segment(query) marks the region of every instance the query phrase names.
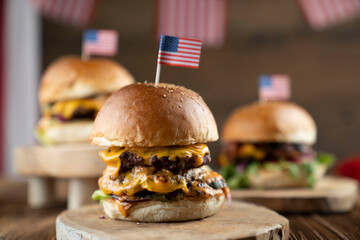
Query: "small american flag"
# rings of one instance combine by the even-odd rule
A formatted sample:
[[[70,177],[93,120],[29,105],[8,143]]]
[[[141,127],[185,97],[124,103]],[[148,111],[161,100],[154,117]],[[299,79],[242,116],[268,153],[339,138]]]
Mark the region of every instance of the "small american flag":
[[[360,0],[297,0],[301,8],[306,21],[310,27],[316,30],[320,30],[354,18],[360,15]]]
[[[82,53],[87,56],[94,55],[107,55],[109,56],[114,55],[117,53],[118,43],[118,35],[116,31],[112,30],[95,30],[92,29],[84,31],[83,36]]]
[[[85,27],[89,25],[93,17],[96,7],[98,0],[30,0],[35,6],[41,12],[45,18],[72,25],[76,27],[81,27],[79,28]]]
[[[262,100],[288,100],[290,97],[290,80],[288,76],[286,75],[261,75],[259,78],[259,99]]]
[[[181,36],[190,38],[201,39],[206,47],[215,48],[221,47],[225,43],[226,27],[227,5],[227,0],[157,0],[157,23],[156,36],[160,36],[162,34],[176,36]]]
[[[160,42],[158,57],[158,63],[160,64],[185,67],[193,68],[197,68],[199,67],[201,48],[202,42],[201,40],[169,36],[165,35],[161,35]]]

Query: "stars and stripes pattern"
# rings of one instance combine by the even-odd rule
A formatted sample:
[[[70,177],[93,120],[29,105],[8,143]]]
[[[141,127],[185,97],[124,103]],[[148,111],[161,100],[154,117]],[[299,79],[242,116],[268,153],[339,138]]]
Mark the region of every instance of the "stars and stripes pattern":
[[[202,42],[201,40],[169,36],[165,35],[161,35],[160,42],[158,57],[158,63],[160,64],[176,66],[193,68],[197,68],[199,67],[201,48]]]
[[[300,5],[304,17],[310,27],[316,30],[320,30],[340,23],[345,21],[350,20],[360,15],[360,0],[298,0],[298,4]]]
[[[259,99],[262,100],[279,100],[284,101],[289,99],[290,97],[290,79],[288,75],[261,75],[259,78]]]
[[[118,35],[116,31],[112,30],[98,30],[90,29],[83,32],[83,38],[82,51],[83,55],[87,56],[94,55],[102,55],[111,56],[116,54],[117,53],[118,45]]]
[[[93,17],[96,7],[98,0],[30,0],[35,5],[45,18],[71,25],[81,28],[85,27],[89,25]]]
[[[220,47],[225,43],[226,28],[227,0],[157,0],[157,27],[156,36],[164,35],[181,36],[189,38],[201,39],[205,47],[214,48]]]

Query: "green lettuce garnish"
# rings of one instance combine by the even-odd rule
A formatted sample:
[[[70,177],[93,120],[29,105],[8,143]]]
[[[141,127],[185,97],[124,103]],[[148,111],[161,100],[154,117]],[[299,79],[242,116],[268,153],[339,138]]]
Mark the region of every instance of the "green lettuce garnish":
[[[49,146],[53,145],[52,141],[47,137],[46,136],[44,131],[43,130],[35,129],[34,134],[35,138],[39,141],[38,142],[42,144],[42,145]]]
[[[316,161],[320,164],[326,165],[327,166],[331,166],[335,162],[336,158],[334,155],[327,153],[323,152],[319,152],[316,157]]]
[[[316,173],[317,161],[310,163],[304,163],[300,165],[303,170],[304,170],[307,182],[309,188],[313,188],[315,184],[316,180]]]
[[[100,202],[106,199],[112,197],[109,195],[104,193],[102,190],[99,189],[95,191],[92,195],[92,199],[95,200],[99,200]]]
[[[235,175],[236,175],[236,168],[235,164],[230,164],[220,169],[220,173],[226,180],[229,179]]]
[[[287,165],[287,169],[288,169],[290,174],[293,179],[295,179],[299,177],[300,172],[300,168],[298,164],[292,163],[288,163]]]
[[[227,185],[231,188],[245,188],[251,186],[248,178],[248,174],[256,174],[260,166],[268,170],[275,171],[280,171],[287,170],[293,179],[297,179],[302,171],[306,177],[307,183],[309,188],[313,188],[315,184],[316,180],[316,169],[318,165],[322,165],[331,166],[335,160],[335,156],[331,154],[322,152],[317,154],[315,161],[298,164],[281,160],[276,163],[269,163],[269,162],[261,164],[258,162],[254,162],[250,164],[245,168],[243,172],[237,174],[236,165],[232,164],[222,168],[220,171],[220,173],[224,178],[227,182]]]

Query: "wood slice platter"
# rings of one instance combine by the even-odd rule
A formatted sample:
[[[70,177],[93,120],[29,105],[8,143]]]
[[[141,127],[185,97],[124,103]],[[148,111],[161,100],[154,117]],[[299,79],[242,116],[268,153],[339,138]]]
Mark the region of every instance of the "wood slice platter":
[[[102,175],[102,171],[106,168],[106,165],[99,156],[99,151],[104,149],[103,148],[88,144],[63,144],[65,145],[47,146],[42,146],[38,145],[32,146],[20,146],[15,148],[14,155],[14,162],[15,168],[18,174],[24,176],[45,176],[61,178],[70,178],[74,177],[79,178],[98,177]]]
[[[241,200],[262,205],[278,212],[344,212],[351,211],[354,207],[359,193],[358,190],[358,184],[356,180],[342,177],[328,176],[318,182],[318,183],[314,189],[301,188],[297,189],[264,190],[232,190],[231,192],[233,200]]]
[[[62,213],[57,217],[56,224],[56,236],[58,240],[83,239],[124,239],[128,240],[139,239],[153,240],[164,239],[178,240],[187,239],[202,239],[206,240],[217,239],[253,239],[266,240],[271,239],[284,240],[289,238],[289,221],[284,217],[270,210],[263,207],[248,203],[240,202],[233,202],[232,207],[228,208],[226,205],[217,213],[213,216],[205,219],[185,222],[167,223],[140,223],[115,220],[107,218],[101,220],[100,217],[104,215],[101,205],[89,205],[76,210],[69,210]]]

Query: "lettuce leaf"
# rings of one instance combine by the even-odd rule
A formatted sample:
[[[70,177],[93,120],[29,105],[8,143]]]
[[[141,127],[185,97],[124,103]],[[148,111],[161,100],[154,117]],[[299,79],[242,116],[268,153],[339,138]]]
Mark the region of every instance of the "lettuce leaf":
[[[323,152],[319,152],[316,157],[316,161],[320,164],[327,165],[325,166],[330,166],[335,162],[336,158],[334,155],[327,153]]]
[[[316,172],[317,162],[315,161],[316,162],[307,163],[303,163],[301,166],[305,173],[307,182],[309,188],[313,188],[315,184],[316,180],[316,175],[315,177]]]
[[[99,189],[95,191],[92,195],[92,199],[95,200],[103,201],[104,200],[111,197],[110,195],[104,193],[102,190]]]
[[[259,167],[259,163],[255,162],[253,162],[246,167],[244,171],[240,173],[236,172],[236,166],[233,164],[224,167],[220,170],[220,174],[223,176],[227,183],[228,187],[233,189],[236,188],[245,188],[249,186],[250,184],[247,176],[249,172],[250,173],[257,173]]]
[[[52,141],[48,138],[45,135],[44,131],[42,130],[37,129],[34,131],[34,135],[38,142],[42,144],[42,145],[49,146],[53,145]]]
[[[295,179],[299,177],[300,173],[300,166],[298,164],[292,163],[288,163],[287,165],[287,169],[288,169],[290,174],[293,179]]]
[[[249,186],[249,181],[246,175],[247,174],[242,173],[241,174],[237,174],[234,176],[228,179],[227,182],[228,187],[232,189],[237,188],[245,188]]]
[[[236,166],[234,164],[230,164],[230,165],[224,167],[220,169],[220,174],[225,178],[223,179],[227,180],[236,175]]]
[[[268,170],[274,171],[278,171],[287,170],[291,176],[291,177],[295,179],[299,177],[300,173],[306,174],[305,175],[307,182],[309,188],[313,188],[315,184],[316,180],[316,169],[319,164],[330,166],[334,163],[335,159],[334,155],[327,153],[321,152],[317,154],[315,161],[311,162],[307,162],[299,164],[282,160],[276,163],[267,162],[262,164],[258,162],[254,162],[248,165],[242,173],[236,173],[236,165],[232,164],[222,168],[220,171],[221,174],[227,182],[227,185],[231,188],[244,188],[249,187],[250,183],[248,177],[247,177],[249,173],[256,174],[260,166]]]

